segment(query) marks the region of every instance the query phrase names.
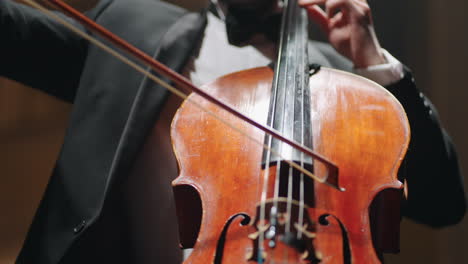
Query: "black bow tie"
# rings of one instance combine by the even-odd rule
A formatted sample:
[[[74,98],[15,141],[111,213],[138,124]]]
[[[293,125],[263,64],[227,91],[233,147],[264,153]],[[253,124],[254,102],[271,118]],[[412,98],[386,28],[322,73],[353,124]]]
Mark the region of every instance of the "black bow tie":
[[[262,19],[258,18],[255,13],[244,10],[229,9],[226,18],[226,26],[228,37],[228,39],[231,44],[239,46],[246,45],[253,35],[258,34],[263,34],[270,40],[276,42],[278,38],[279,30],[281,22],[281,15],[279,14],[272,15]]]

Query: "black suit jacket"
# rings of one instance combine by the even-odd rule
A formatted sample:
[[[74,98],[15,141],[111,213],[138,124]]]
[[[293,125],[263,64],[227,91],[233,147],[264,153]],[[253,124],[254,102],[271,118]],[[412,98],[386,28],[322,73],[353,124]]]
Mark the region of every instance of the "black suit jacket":
[[[91,254],[99,254],[103,258],[95,257],[93,262],[111,261],[106,256],[117,255],[118,247],[104,247],[105,243],[124,235],[119,230],[120,225],[109,224],[120,220],[116,219],[101,224],[104,214],[112,218],[113,213],[105,214],[106,210],[119,201],[117,187],[126,177],[167,96],[167,92],[94,46],[90,45],[61,26],[31,9],[5,0],[0,2],[0,35],[2,33],[0,74],[32,86],[74,104],[73,110],[64,143],[54,171],[17,262],[22,263],[87,263]],[[412,131],[410,148],[401,170],[407,177],[411,195],[404,207],[404,214],[418,221],[435,226],[442,226],[458,222],[464,214],[466,206],[457,159],[450,139],[440,126],[436,112],[429,100],[415,87],[411,74],[408,70],[405,79],[386,88],[397,97],[407,111]],[[88,15],[96,21],[177,71],[181,70],[202,34],[207,19],[203,14],[189,13],[179,8],[154,0],[103,0]],[[327,66],[347,70],[351,70],[351,63],[339,55],[329,45],[313,42],[310,47],[311,61]],[[96,237],[89,234],[100,234],[108,237],[109,241],[94,243]],[[112,261],[128,262],[124,256]]]

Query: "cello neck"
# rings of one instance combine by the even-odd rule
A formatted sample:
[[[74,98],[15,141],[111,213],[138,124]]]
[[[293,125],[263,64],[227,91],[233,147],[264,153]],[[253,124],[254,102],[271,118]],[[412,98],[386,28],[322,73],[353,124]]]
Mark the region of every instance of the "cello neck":
[[[307,47],[308,39],[308,34],[307,27],[308,21],[306,11],[302,8],[298,6],[297,0],[284,0],[284,6],[279,41],[279,45],[274,77],[272,88],[272,94],[267,124],[280,132],[287,137],[308,147],[312,147],[312,141],[310,129],[310,104],[308,84],[309,76],[309,68]],[[301,153],[286,145],[267,136],[265,140],[265,143],[280,151],[283,156],[295,161],[304,160],[308,163],[312,162],[311,158],[305,159]],[[280,160],[272,156],[269,160],[264,152],[264,163],[269,163]]]

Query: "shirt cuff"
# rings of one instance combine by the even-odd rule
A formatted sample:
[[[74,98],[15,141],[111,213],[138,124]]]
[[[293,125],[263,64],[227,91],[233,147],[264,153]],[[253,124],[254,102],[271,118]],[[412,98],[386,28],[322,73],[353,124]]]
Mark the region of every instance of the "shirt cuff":
[[[388,63],[370,66],[366,68],[355,68],[353,72],[361,76],[369,79],[383,86],[387,86],[391,84],[395,83],[403,79],[404,75],[403,64],[395,58],[387,51],[383,48],[382,51],[387,62]]]

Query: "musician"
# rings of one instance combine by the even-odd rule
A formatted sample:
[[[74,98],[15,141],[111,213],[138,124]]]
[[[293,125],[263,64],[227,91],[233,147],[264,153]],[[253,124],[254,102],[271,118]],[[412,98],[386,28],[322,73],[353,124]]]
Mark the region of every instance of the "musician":
[[[0,49],[1,55],[0,74],[39,89],[74,105],[66,136],[53,174],[17,262],[22,263],[176,263],[180,261],[180,252],[173,250],[177,245],[173,203],[168,179],[162,177],[164,168],[156,168],[159,178],[153,197],[159,204],[154,213],[141,213],[151,210],[144,206],[138,209],[148,196],[142,196],[140,203],[127,201],[131,194],[138,196],[138,191],[127,186],[145,187],[144,182],[133,183],[132,172],[145,142],[154,140],[162,145],[167,143],[167,138],[159,136],[157,126],[163,112],[170,107],[166,91],[47,17],[28,7],[17,4],[9,0],[2,0],[0,4]],[[365,1],[351,0],[305,0],[300,3],[307,9],[311,19],[322,27],[331,45],[311,41],[309,50],[311,62],[358,73],[383,85],[401,102],[407,112],[412,131],[411,143],[400,173],[407,179],[410,194],[403,208],[403,214],[416,221],[436,227],[455,224],[463,217],[466,207],[465,198],[455,151],[449,137],[440,125],[435,107],[416,87],[410,71],[381,47],[374,31],[369,7]],[[273,25],[278,8],[275,0],[226,0],[212,5],[207,13],[190,13],[169,4],[154,0],[101,0],[96,8],[87,13],[88,16],[175,70],[183,73],[196,84],[203,84],[232,71],[267,65],[274,60],[275,44],[268,32],[264,34],[261,24]],[[143,233],[142,226],[155,236],[151,238],[129,234],[136,230]],[[134,219],[131,215],[135,211],[147,221]],[[247,32],[244,24],[263,33]],[[171,166],[175,167],[173,159],[160,157]]]

